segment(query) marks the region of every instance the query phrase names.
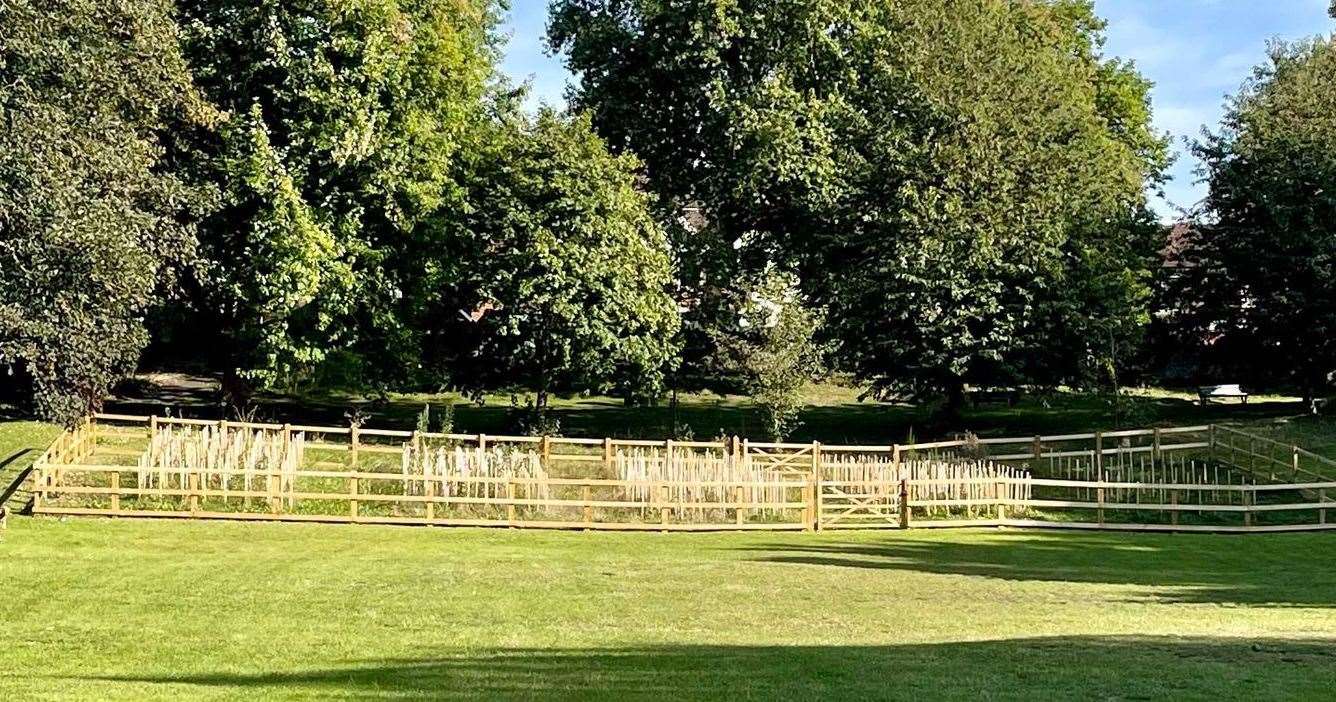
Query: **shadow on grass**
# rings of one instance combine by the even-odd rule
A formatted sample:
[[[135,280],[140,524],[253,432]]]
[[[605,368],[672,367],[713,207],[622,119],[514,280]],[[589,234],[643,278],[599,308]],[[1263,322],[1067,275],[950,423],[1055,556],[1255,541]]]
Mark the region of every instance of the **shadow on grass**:
[[[904,571],[981,577],[1015,581],[1094,583],[1146,587],[1138,598],[1162,602],[1289,607],[1336,607],[1336,581],[1330,577],[1330,565],[1336,558],[1336,535],[1325,533],[1286,535],[1164,535],[1025,531],[999,534],[993,539],[937,541],[891,535],[858,542],[798,541],[751,547],[757,561],[812,566]]]
[[[930,408],[879,402],[844,402],[804,407],[791,440],[801,442],[885,444],[904,441],[913,433],[920,441],[941,438],[969,430],[981,436],[1023,436],[1127,427],[1113,415],[1107,402],[1097,396],[1068,393],[1043,398],[1031,397],[1014,407],[969,407],[957,426],[934,426]],[[668,405],[627,407],[618,399],[594,396],[558,402],[551,410],[565,436],[635,438],[662,438],[673,433],[673,424],[690,427],[694,439],[709,440],[725,434],[764,439],[760,413],[743,398],[692,396],[674,409]],[[382,428],[413,429],[424,400],[398,398],[381,402],[348,396],[297,397],[273,395],[256,398],[257,420],[341,426],[347,423],[346,413],[354,406],[367,415],[370,425]],[[108,405],[108,411],[135,414],[168,414],[217,420],[225,415],[219,392],[206,380],[181,381],[179,385],[128,384]],[[1200,407],[1182,398],[1141,398],[1143,416],[1131,423],[1138,427],[1154,424],[1193,424],[1220,421],[1247,421],[1294,415],[1303,410],[1298,403],[1279,402]],[[455,430],[468,433],[506,434],[514,432],[508,404],[495,401],[482,406],[463,402],[455,404]]]
[[[1322,698],[1336,685],[1336,641],[1310,640],[1083,636],[877,646],[704,646],[674,645],[605,649],[517,649],[462,652],[426,658],[353,661],[343,666],[281,672],[229,672],[177,675],[94,678],[99,681],[181,684],[223,689],[242,696],[265,695],[401,699],[527,698],[556,699],[837,699],[1052,699],[1076,697],[1087,699]]]

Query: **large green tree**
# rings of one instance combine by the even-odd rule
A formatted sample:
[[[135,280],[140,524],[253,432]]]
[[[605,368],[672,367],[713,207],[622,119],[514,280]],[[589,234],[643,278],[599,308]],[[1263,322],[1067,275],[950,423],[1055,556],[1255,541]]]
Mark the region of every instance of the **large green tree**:
[[[193,93],[168,0],[14,0],[0,4],[0,243],[0,370],[12,390],[34,400],[41,415],[67,421],[97,407],[112,383],[133,368],[147,339],[143,316],[157,299],[155,292],[194,249],[189,222],[208,199],[178,178],[162,136],[166,123],[208,124],[211,113]]]
[[[1052,383],[1084,379],[1119,347],[1131,344],[1146,316],[1147,271],[1154,248],[1145,191],[1157,183],[1166,163],[1166,141],[1150,128],[1149,84],[1128,64],[1100,56],[1103,24],[1084,1],[925,0],[867,3],[844,0],[696,0],[667,4],[646,0],[554,0],[549,40],[580,78],[570,97],[612,145],[642,157],[649,185],[670,206],[698,205],[704,215],[678,252],[705,248],[703,271],[683,282],[698,289],[727,286],[737,269],[780,263],[797,271],[813,301],[829,309],[828,332],[841,342],[836,358],[881,390],[942,390],[958,402],[964,383],[1025,380]]]
[[[442,222],[444,248],[431,260],[434,277],[419,298],[433,306],[420,322],[433,336],[428,360],[468,388],[527,387],[538,391],[537,410],[544,410],[550,390],[616,390],[626,393],[656,393],[674,354],[679,322],[677,307],[669,295],[670,262],[664,233],[651,215],[647,197],[635,188],[636,163],[631,156],[612,156],[583,117],[565,117],[544,109],[534,119],[511,110],[489,129],[465,176],[469,212],[457,220]]]
[[[1202,220],[1195,225],[1179,279],[1176,315],[1189,343],[1208,342],[1210,360],[1254,382],[1286,382],[1311,396],[1329,387],[1336,366],[1336,39],[1330,38],[1272,46],[1269,62],[1259,67],[1231,102],[1220,131],[1196,145],[1210,188]]]
[[[492,0],[441,2],[422,0],[180,0],[188,56],[201,89],[227,116],[218,132],[197,135],[198,177],[220,185],[226,205],[201,228],[202,250],[210,264],[200,270],[197,311],[209,314],[222,333],[216,359],[253,385],[269,386],[306,378],[336,352],[366,360],[365,366],[376,378],[401,380],[417,365],[420,339],[407,320],[418,304],[407,291],[419,289],[426,255],[438,247],[438,228],[425,224],[443,208],[462,208],[462,187],[456,182],[458,162],[481,121],[496,53],[498,4]]]

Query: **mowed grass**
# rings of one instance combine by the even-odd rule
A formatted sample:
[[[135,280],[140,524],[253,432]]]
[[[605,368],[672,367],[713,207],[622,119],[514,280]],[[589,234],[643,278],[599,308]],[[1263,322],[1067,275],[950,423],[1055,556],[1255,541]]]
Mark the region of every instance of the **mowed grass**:
[[[1116,409],[1105,396],[1067,391],[1025,396],[1015,408],[998,403],[966,408],[958,422],[944,423],[931,406],[860,399],[863,390],[842,382],[811,383],[804,391],[800,422],[788,438],[792,441],[879,445],[914,440],[931,441],[970,431],[982,437],[1022,436],[1218,422],[1243,422],[1263,431],[1306,413],[1298,398],[1256,394],[1245,407],[1235,402],[1198,407],[1195,394],[1155,389],[1134,390],[1124,406]],[[655,406],[627,406],[620,398],[601,396],[553,397],[551,413],[564,436],[707,440],[734,435],[755,440],[767,439],[761,415],[747,396],[682,392],[675,407],[666,399]],[[263,395],[257,398],[253,417],[266,421],[345,426],[351,411],[361,412],[367,427],[413,429],[424,404],[431,404],[438,419],[447,403],[454,407],[454,432],[513,435],[517,429],[510,395],[492,394],[476,403],[455,393],[429,394],[393,394],[376,399],[354,393],[332,392]],[[209,380],[169,374],[144,375],[107,404],[115,412],[221,418],[219,399]],[[1300,419],[1304,434],[1336,434],[1336,422]]]
[[[53,424],[26,420],[0,419],[0,501],[8,495],[7,505],[16,510],[26,504],[29,497],[27,490],[28,484],[26,480],[20,485],[16,484],[23,473],[59,434],[59,427]],[[3,560],[0,560],[0,576],[3,575]]]
[[[412,699],[551,698],[562,699],[1329,699],[1336,684],[1336,538],[1328,534],[1250,536],[1098,534],[992,530],[792,534],[625,534],[172,521],[27,518],[13,520],[0,545],[0,699]]]

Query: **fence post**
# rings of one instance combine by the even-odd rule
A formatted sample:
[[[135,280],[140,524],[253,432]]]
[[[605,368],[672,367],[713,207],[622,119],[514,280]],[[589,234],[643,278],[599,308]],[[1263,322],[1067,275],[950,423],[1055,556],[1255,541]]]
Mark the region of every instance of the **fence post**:
[[[1179,511],[1177,507],[1179,503],[1179,491],[1176,489],[1171,491],[1170,497],[1171,503],[1171,524],[1177,526],[1179,522]]]
[[[515,483],[514,480],[507,480],[507,518],[508,526],[512,527],[516,526],[516,507],[514,501],[516,497]]]
[[[665,484],[659,485],[660,503],[660,516],[661,524],[666,527],[669,523],[670,518],[669,513],[669,487]],[[667,531],[665,528],[663,531]]]
[[[355,522],[359,516],[359,502],[357,498],[359,492],[358,477],[355,471],[349,479],[350,509],[350,519]]]
[[[1102,432],[1095,432],[1094,438],[1095,446],[1095,474],[1097,485],[1096,491],[1097,503],[1097,522],[1102,526],[1105,521],[1105,517],[1103,505],[1105,498],[1103,462],[1103,436]]]
[[[893,447],[893,469],[899,482],[899,525],[901,529],[908,529],[910,525],[910,515],[908,479],[902,464],[902,447],[896,443]]]
[[[999,522],[1006,520],[1007,516],[1007,491],[1010,484],[1003,478],[999,478],[996,486],[998,502],[996,506],[996,515]]]
[[[111,498],[111,510],[114,515],[119,514],[120,510],[120,494],[119,490],[120,486],[120,474],[117,470],[116,472],[111,473],[111,487],[113,491]]]
[[[188,506],[191,518],[196,517],[198,513],[199,503],[199,475],[198,468],[193,467],[189,467],[189,489]]]
[[[550,436],[544,435],[541,440],[541,463],[545,471],[550,469],[551,449],[551,443]]]
[[[1152,467],[1158,467],[1162,460],[1162,446],[1161,429],[1157,426],[1153,431],[1152,462]]]
[[[609,437],[605,437],[603,441],[603,462],[605,471],[611,472],[613,465],[613,450],[612,439]]]
[[[910,518],[909,491],[908,480],[904,477],[900,478],[899,494],[900,501],[899,508],[899,522],[901,530],[910,528]]]
[[[1255,495],[1249,484],[1244,484],[1245,489],[1242,494],[1244,503],[1244,517],[1245,527],[1251,527],[1253,523],[1253,516],[1250,508],[1255,499]]]
[[[424,502],[425,500],[424,512],[427,521],[433,521],[435,517],[435,511],[434,507],[435,503],[435,481],[424,476],[423,486]]]
[[[1299,470],[1300,457],[1299,448],[1295,444],[1292,448],[1292,473],[1291,482],[1297,482],[1297,474]]]
[[[591,487],[587,485],[582,486],[581,496],[583,504],[583,519],[587,529],[593,521],[593,507],[589,504],[591,500]]]
[[[34,466],[32,498],[33,512],[40,512],[42,502],[45,495],[45,487],[47,479],[46,474],[46,468],[43,456],[38,459]]]
[[[736,524],[741,525],[745,523],[745,508],[741,506],[744,502],[744,488],[740,485],[734,487],[734,501],[737,506],[735,510],[736,514]]]
[[[812,489],[813,493],[811,526],[813,531],[820,531],[820,522],[822,505],[821,484],[821,443],[814,441],[812,449]]]
[[[355,423],[350,423],[350,469],[355,472],[358,470],[359,460],[358,462],[359,440],[359,425]]]

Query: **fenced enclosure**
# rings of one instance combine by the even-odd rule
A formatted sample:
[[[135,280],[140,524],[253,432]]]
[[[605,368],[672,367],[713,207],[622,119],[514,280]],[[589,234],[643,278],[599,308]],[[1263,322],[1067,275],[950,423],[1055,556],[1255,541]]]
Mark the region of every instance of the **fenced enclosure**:
[[[906,528],[998,525],[1157,530],[1265,531],[1327,528],[1328,490],[1336,489],[1336,461],[1225,424],[1017,438],[967,438],[942,442],[864,446],[753,442],[737,439],[707,442],[499,436],[98,414],[67,430],[35,463],[34,506],[35,513],[645,530]]]

